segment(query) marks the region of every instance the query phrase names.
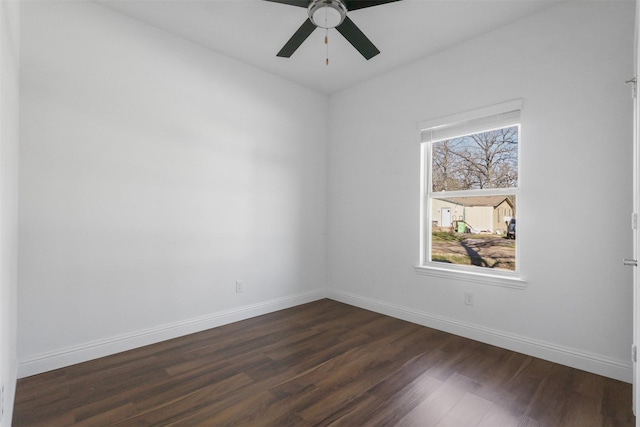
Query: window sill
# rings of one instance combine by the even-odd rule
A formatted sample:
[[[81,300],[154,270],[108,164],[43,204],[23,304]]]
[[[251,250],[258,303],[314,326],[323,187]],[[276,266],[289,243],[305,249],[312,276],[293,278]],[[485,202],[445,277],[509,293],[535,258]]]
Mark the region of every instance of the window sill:
[[[498,286],[519,289],[524,289],[528,282],[523,278],[519,276],[511,275],[489,274],[472,271],[455,270],[451,269],[428,265],[414,266],[416,272],[421,275],[439,277],[454,280],[459,280],[477,283],[481,284]]]

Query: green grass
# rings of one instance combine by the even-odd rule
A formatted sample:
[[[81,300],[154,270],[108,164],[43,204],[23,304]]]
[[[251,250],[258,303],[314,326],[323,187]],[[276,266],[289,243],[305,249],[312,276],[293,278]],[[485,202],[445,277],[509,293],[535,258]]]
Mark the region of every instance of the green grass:
[[[435,231],[433,232],[432,233],[432,240],[435,241],[445,242],[450,241],[455,241],[459,242],[463,240],[464,239],[463,235],[457,235],[453,233],[449,232],[441,232]]]
[[[449,242],[454,241],[461,242],[465,240],[470,238],[475,239],[506,239],[506,237],[501,235],[489,234],[464,234],[448,232],[436,231],[432,231],[432,241],[437,242]]]
[[[461,265],[471,265],[471,258],[467,256],[459,255],[450,255],[432,254],[432,261],[437,262],[442,262]]]

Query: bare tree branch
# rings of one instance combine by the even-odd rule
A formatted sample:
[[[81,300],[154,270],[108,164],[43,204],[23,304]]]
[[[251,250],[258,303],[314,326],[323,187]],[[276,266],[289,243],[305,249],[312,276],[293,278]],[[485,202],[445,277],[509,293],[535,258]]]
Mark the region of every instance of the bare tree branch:
[[[518,176],[518,128],[514,126],[436,142],[432,145],[432,175],[433,191],[442,191],[493,188],[504,188],[517,186]]]

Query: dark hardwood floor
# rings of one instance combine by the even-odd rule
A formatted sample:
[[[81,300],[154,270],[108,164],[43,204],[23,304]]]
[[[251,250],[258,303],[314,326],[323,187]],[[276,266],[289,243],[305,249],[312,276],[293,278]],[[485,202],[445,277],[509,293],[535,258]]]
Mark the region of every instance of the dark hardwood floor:
[[[635,419],[631,411],[631,385],[413,324],[329,300],[323,300],[24,379],[18,382],[13,426],[196,426],[420,426],[489,426],[635,426]]]

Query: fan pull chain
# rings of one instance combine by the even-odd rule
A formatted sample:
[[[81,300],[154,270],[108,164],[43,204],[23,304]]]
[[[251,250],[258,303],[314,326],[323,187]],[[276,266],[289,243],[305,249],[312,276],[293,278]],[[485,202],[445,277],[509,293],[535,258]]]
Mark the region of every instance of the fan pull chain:
[[[326,47],[326,64],[328,67],[329,63],[329,53],[328,34],[328,29],[326,29],[326,32],[324,40]]]
[[[329,64],[329,55],[328,34],[328,7],[325,7],[325,36],[324,41],[326,48],[326,66],[330,65]]]

